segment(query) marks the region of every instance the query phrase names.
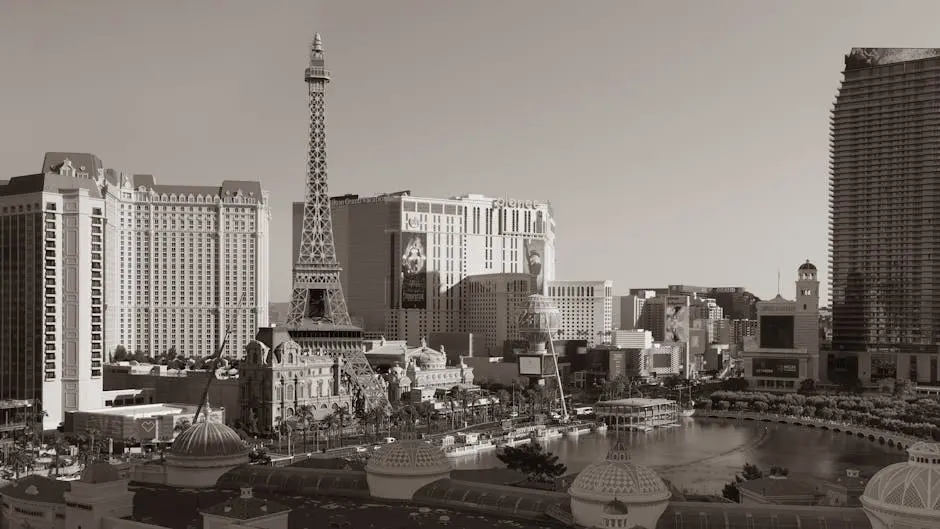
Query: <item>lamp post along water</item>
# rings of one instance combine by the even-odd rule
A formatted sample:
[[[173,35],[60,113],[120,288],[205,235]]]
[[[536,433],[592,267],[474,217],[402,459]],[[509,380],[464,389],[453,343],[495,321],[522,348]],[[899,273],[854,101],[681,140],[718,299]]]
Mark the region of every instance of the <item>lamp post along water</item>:
[[[553,340],[554,333],[561,327],[561,314],[551,297],[540,294],[535,294],[528,297],[527,304],[519,323],[519,330],[529,344],[526,354],[520,354],[518,359],[519,375],[528,379],[538,385],[544,385],[546,378],[554,375],[558,388],[562,411],[562,420],[566,422],[569,418]]]

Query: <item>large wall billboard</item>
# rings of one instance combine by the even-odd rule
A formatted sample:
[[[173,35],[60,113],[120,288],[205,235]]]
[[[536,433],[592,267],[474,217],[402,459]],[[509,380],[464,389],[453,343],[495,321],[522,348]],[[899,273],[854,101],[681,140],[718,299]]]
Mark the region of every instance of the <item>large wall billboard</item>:
[[[799,378],[799,359],[793,359],[757,358],[753,358],[752,375],[756,377],[798,378]]]
[[[652,368],[657,369],[672,368],[672,354],[668,353],[657,353],[652,355]]]
[[[792,349],[794,346],[794,333],[795,327],[794,316],[788,315],[761,315],[759,325],[760,348]]]
[[[534,284],[535,292],[543,295],[547,295],[545,276],[547,269],[547,258],[545,250],[545,241],[542,239],[524,239],[523,266],[524,273],[531,274],[534,278]]]
[[[664,307],[665,311],[664,324],[665,322],[664,342],[688,342],[690,325],[689,302],[688,296],[666,296]]]
[[[419,309],[423,310],[427,308],[427,233],[402,233],[401,284],[400,293],[401,309]]]

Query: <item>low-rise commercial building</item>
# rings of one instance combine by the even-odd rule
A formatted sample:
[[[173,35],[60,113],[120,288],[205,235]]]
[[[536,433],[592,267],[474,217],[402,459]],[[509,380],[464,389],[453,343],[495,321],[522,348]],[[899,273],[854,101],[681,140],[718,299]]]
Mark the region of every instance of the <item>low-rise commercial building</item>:
[[[198,406],[185,404],[168,404],[159,403],[105,408],[67,413],[64,428],[66,432],[73,434],[97,435],[119,443],[134,444],[139,443],[170,442],[182,431],[194,423],[194,415]],[[209,412],[210,420],[225,423],[225,410],[221,408],[211,408]]]

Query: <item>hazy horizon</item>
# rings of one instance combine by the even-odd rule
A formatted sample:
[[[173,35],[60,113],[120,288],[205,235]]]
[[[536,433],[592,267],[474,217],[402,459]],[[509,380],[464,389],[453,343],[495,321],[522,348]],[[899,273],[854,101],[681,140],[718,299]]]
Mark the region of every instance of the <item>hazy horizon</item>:
[[[116,170],[154,175],[159,183],[217,184],[224,179],[259,180],[272,196],[271,300],[284,301],[290,296],[290,203],[303,197],[308,120],[306,88],[302,77],[313,32],[321,32],[332,80],[327,98],[327,140],[331,194],[371,194],[409,189],[416,195],[442,197],[473,193],[551,201],[556,214],[559,279],[614,279],[615,292],[674,284],[744,287],[765,300],[777,295],[778,269],[782,295],[793,298],[796,268],[808,258],[820,269],[822,305],[828,305],[828,118],[841,78],[844,55],[854,46],[921,47],[940,44],[935,28],[940,2],[910,1],[891,4],[863,1],[762,3],[743,1],[592,1],[588,2],[408,0],[380,3],[231,0],[224,2],[86,0],[82,2],[0,0],[0,69],[6,77],[0,88],[0,153],[4,162],[0,179],[37,172],[46,151],[92,152]]]

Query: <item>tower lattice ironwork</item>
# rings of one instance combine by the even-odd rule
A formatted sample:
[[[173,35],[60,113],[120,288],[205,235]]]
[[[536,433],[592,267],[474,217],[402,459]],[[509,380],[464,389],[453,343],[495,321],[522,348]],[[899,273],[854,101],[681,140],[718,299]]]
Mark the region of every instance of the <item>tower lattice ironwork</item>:
[[[331,73],[326,69],[321,36],[317,33],[312,44],[308,66],[305,71],[305,80],[308,85],[310,124],[306,185],[299,250],[293,271],[293,285],[288,325],[299,326],[305,323],[352,326],[341,283],[341,268],[336,257],[327,176],[325,109],[325,92]],[[343,368],[365,405],[371,408],[388,404],[387,394],[377,379],[363,351],[356,350],[326,351],[329,355],[342,357]]]

